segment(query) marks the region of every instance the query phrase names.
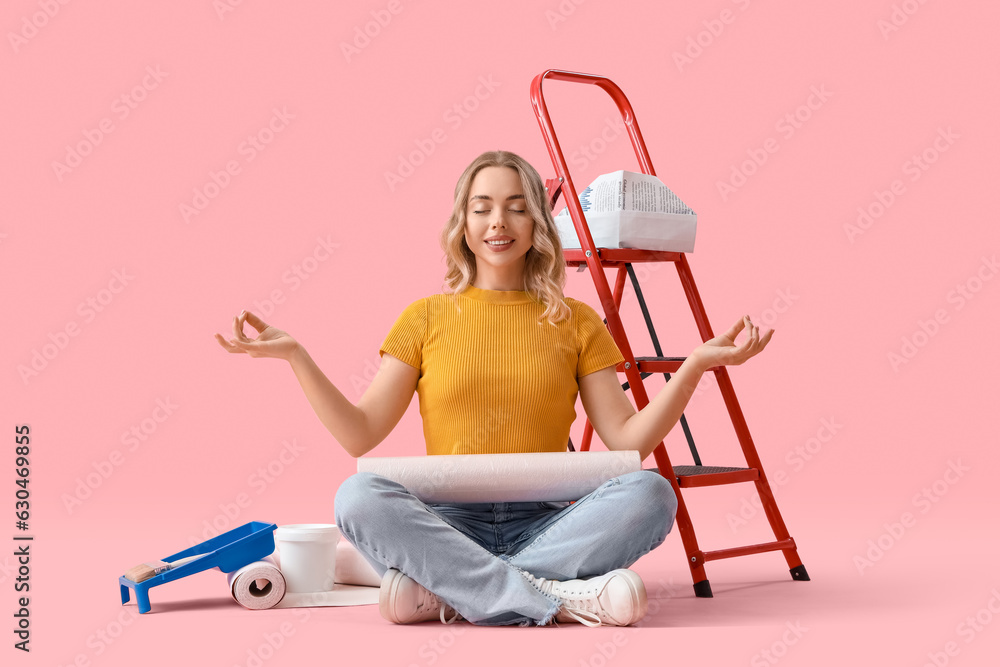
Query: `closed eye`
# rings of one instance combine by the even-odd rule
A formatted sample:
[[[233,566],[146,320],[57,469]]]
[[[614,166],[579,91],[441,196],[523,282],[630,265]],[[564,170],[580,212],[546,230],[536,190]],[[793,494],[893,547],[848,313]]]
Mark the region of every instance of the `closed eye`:
[[[475,214],[489,213],[492,211],[489,209],[485,210],[478,210],[472,212]],[[510,212],[519,213],[524,213],[527,211],[523,209],[520,210],[518,209],[509,209]]]

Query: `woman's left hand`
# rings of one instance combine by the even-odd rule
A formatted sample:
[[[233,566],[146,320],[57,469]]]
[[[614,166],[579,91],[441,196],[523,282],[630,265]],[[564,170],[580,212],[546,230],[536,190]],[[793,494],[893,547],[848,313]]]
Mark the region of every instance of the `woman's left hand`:
[[[761,338],[758,327],[752,324],[748,315],[735,323],[727,332],[704,343],[693,351],[691,356],[699,360],[705,370],[714,366],[733,365],[740,365],[763,350],[775,332],[772,328]],[[748,338],[737,348],[735,341],[741,330],[748,326]]]

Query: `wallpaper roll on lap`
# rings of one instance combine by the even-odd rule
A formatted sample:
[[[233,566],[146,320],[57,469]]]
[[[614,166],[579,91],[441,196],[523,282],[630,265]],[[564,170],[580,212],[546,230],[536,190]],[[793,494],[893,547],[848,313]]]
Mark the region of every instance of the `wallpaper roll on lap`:
[[[362,457],[358,459],[358,472],[371,472],[400,483],[423,503],[521,502],[576,501],[590,493],[612,478],[642,469],[638,450],[625,451],[516,453],[398,457]]]

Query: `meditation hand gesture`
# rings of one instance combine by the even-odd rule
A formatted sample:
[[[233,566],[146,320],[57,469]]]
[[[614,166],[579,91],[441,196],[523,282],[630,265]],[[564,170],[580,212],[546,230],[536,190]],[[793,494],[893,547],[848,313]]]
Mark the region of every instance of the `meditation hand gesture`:
[[[254,314],[244,310],[240,315],[233,319],[233,338],[228,341],[218,333],[214,334],[216,339],[229,353],[245,353],[252,357],[270,357],[288,360],[298,346],[298,342],[287,333],[267,324]],[[250,324],[259,334],[256,339],[250,339],[243,333],[243,325],[244,321]]]
[[[745,316],[733,325],[727,332],[704,343],[692,352],[692,356],[697,357],[706,369],[716,366],[729,365],[740,365],[763,350],[773,335],[774,329],[769,330],[761,339],[758,327],[751,323],[749,316]],[[735,344],[736,337],[745,325],[749,325],[749,337],[738,348]]]

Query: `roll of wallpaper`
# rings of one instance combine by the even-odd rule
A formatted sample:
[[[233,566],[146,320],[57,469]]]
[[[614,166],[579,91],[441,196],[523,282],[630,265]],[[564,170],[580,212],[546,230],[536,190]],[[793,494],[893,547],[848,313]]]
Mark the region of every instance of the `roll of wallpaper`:
[[[358,457],[358,472],[370,472],[381,475],[401,484],[424,503],[451,503],[576,501],[590,493],[607,481],[622,474],[642,470],[638,450],[621,451],[517,453],[501,454],[445,455],[403,457]]]
[[[340,584],[380,587],[381,583],[381,578],[372,566],[355,546],[346,539],[341,539],[336,548],[335,583]]]
[[[249,564],[226,575],[233,597],[240,604],[246,608],[256,610],[274,608],[286,594],[286,581],[271,555],[263,559]]]
[[[345,550],[340,542],[337,547],[336,582],[331,590],[305,593],[295,593],[287,590],[286,582],[280,570],[280,553],[276,551],[263,559],[227,574],[231,592],[235,600],[246,608],[253,610],[325,606],[378,605],[381,579],[358,551],[350,543]],[[340,564],[341,555],[346,556],[345,567]]]

